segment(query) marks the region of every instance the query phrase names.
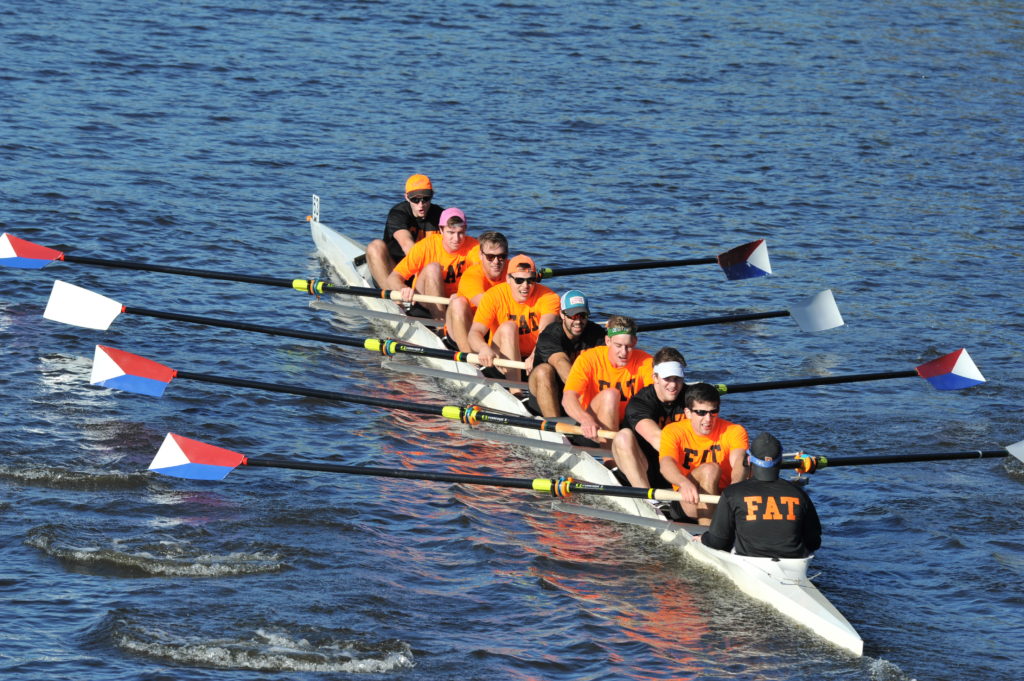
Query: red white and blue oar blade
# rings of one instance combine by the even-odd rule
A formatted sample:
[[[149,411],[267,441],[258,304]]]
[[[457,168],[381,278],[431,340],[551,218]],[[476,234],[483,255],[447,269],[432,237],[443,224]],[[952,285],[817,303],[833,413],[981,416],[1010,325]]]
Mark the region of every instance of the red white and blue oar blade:
[[[962,348],[949,354],[921,365],[916,368],[919,375],[929,381],[937,390],[959,390],[983,383],[985,379],[965,349]]]
[[[772,272],[766,243],[763,238],[753,242],[736,247],[717,256],[717,261],[729,280],[739,280],[770,275]]]
[[[9,233],[3,233],[0,237],[0,265],[24,269],[41,269],[50,263],[63,257],[63,252],[43,246],[19,238]]]
[[[1022,440],[1010,445],[1006,446],[1006,450],[1013,456],[1024,464],[1024,440]]]
[[[93,291],[59,280],[55,280],[44,314],[44,318],[71,325],[100,330],[107,330],[116,317],[123,311],[124,307],[121,303]]]
[[[96,345],[91,378],[91,383],[111,388],[158,397],[162,396],[166,387],[176,374],[174,369],[137,355],[106,346]]]
[[[813,332],[827,330],[844,325],[844,321],[836,304],[831,290],[827,289],[802,300],[788,310],[803,332]]]
[[[165,475],[196,480],[221,480],[246,460],[242,454],[170,433],[168,433],[148,469]]]

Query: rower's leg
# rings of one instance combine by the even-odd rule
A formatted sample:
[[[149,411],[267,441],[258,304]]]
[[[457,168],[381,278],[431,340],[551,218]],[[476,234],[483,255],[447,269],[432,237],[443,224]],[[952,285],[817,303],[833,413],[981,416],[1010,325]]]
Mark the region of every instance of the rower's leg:
[[[719,495],[719,480],[721,473],[721,467],[715,463],[704,463],[692,470],[689,477],[698,488],[700,494]],[[696,518],[700,525],[710,526],[714,508],[712,504],[699,503],[695,505],[683,504],[684,511],[688,516]]]
[[[382,288],[386,288],[386,282],[390,274],[394,269],[396,264],[392,259],[386,243],[383,240],[377,239],[369,243],[366,250],[366,260],[372,276],[378,287]]]
[[[615,431],[619,431],[619,406],[621,398],[620,392],[615,388],[606,388],[597,394],[591,402],[588,407],[594,414],[601,428]]]
[[[651,487],[647,473],[648,467],[647,459],[639,446],[636,435],[630,428],[622,428],[612,442],[612,454],[619,469],[627,478],[631,486],[645,488]]]
[[[519,328],[517,322],[507,321],[499,325],[493,336],[491,345],[498,353],[503,358],[515,361],[521,361],[519,345]],[[518,369],[506,369],[505,374],[507,379],[515,381],[522,381],[522,371]]]
[[[556,370],[552,365],[545,362],[534,366],[528,377],[530,391],[536,400],[543,417],[550,418],[562,416],[561,399],[562,395],[561,384]]]
[[[445,319],[448,337],[455,342],[460,352],[471,352],[468,337],[469,330],[472,324],[474,310],[465,296],[454,296],[448,306]]]
[[[415,290],[419,293],[426,295],[441,297],[445,296],[442,269],[438,263],[428,263],[417,275],[415,283]],[[429,303],[419,303],[429,311],[432,317],[436,319],[445,319],[445,306]]]

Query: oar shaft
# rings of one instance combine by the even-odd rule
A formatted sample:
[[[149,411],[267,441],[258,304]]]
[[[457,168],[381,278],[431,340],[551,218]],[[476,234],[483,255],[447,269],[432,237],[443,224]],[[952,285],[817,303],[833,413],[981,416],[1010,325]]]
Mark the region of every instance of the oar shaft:
[[[479,365],[479,356],[475,353],[465,353],[407,344],[398,340],[366,339],[364,348],[390,356],[399,353],[404,353],[470,363]],[[497,358],[493,364],[499,367],[526,369],[525,362]]]
[[[116,260],[65,254],[62,259],[67,262],[103,266],[117,268],[165,273],[220,280],[269,285],[289,288],[293,288],[293,279],[274,278],[217,271],[169,266],[132,261]]]
[[[800,387],[872,381],[896,378],[915,377],[919,375],[915,370],[906,370],[905,371],[885,372],[800,379],[759,383],[739,384],[728,385],[724,384],[716,384],[720,394],[749,392]]]
[[[645,332],[726,323],[731,323],[783,317],[791,315],[788,310],[740,314],[672,321],[641,324],[637,327],[639,332]]]
[[[714,264],[718,261],[716,257],[698,258],[675,260],[644,261],[640,262],[574,267],[540,267],[541,278],[586,274],[674,267],[708,264]]]
[[[438,473],[401,469],[294,461],[281,461],[270,459],[245,459],[243,464],[250,466],[338,473],[368,476],[456,483],[532,490],[563,497],[565,493],[576,493],[633,498],[648,498],[669,501],[678,501],[681,496],[679,492],[663,489],[639,488],[597,484],[579,481],[539,478],[535,479],[513,478],[447,473]],[[700,495],[700,501],[707,503],[717,503],[719,497],[712,495]]]
[[[981,450],[956,452],[891,455],[846,456],[839,458],[833,458],[818,456],[814,458],[818,469],[829,467],[902,463],[997,458],[1004,458],[1009,456],[1008,450]],[[783,463],[783,468],[800,468],[800,461],[787,461]]]

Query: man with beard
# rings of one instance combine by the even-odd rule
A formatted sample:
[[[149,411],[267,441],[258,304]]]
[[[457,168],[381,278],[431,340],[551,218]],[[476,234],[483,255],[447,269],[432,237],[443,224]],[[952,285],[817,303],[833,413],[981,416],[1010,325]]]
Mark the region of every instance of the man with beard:
[[[624,475],[630,486],[646,488],[666,488],[670,486],[660,472],[659,453],[663,428],[684,418],[685,371],[686,361],[676,348],[664,347],[655,354],[653,361],[653,383],[637,392],[627,404],[623,426],[612,442],[612,453],[619,472]]]
[[[535,263],[530,257],[520,254],[509,260],[505,282],[489,289],[480,300],[469,334],[469,341],[472,351],[477,353],[481,367],[491,367],[497,357],[517,361],[525,361],[527,374],[533,366],[534,351],[540,332],[558,318],[559,300],[557,294],[539,283]],[[520,369],[508,369],[505,377],[515,381],[522,380]]]
[[[368,245],[366,251],[366,260],[374,280],[380,288],[387,288],[387,281],[396,264],[402,260],[415,243],[423,239],[428,233],[437,231],[439,227],[442,207],[433,203],[433,191],[431,181],[426,175],[415,174],[406,179],[404,200],[391,208],[388,214],[382,239],[373,240]]]
[[[389,275],[384,288],[401,291],[403,302],[411,303],[415,293],[450,298],[457,291],[460,279],[468,264],[477,260],[478,240],[466,235],[467,225],[464,212],[457,208],[449,208],[441,213],[441,233],[433,233],[415,244]],[[444,305],[421,303],[434,319],[445,319]],[[407,283],[412,278],[412,285]]]
[[[685,397],[684,419],[667,425],[662,431],[659,451],[660,471],[667,481],[682,494],[681,504],[683,512],[703,525],[711,524],[711,512],[707,503],[698,503],[698,494],[718,495],[719,491],[744,478],[746,473],[743,463],[749,444],[747,432],[743,426],[719,418],[720,398],[717,388],[707,383],[697,383],[686,388]]]
[[[605,329],[589,320],[589,307],[587,297],[580,290],[571,290],[562,295],[560,302],[560,324],[550,324],[539,335],[534,356],[533,368],[528,377],[531,396],[528,408],[544,417],[557,417],[563,414],[561,403],[564,383],[575,360],[582,351],[602,344],[605,337]]]
[[[505,282],[508,262],[508,239],[498,231],[488,231],[479,236],[480,249],[478,262],[469,266],[461,277],[456,295],[452,296],[447,309],[446,320],[446,329],[447,335],[460,352],[471,352],[468,336],[475,313],[484,294],[495,286]]]
[[[762,433],[752,443],[747,458],[751,466],[753,478],[731,485],[723,492],[708,531],[700,535],[700,541],[710,548],[727,551],[734,547],[738,555],[777,558],[804,558],[821,547],[821,525],[814,505],[804,490],[788,481],[778,479],[783,450],[778,440],[768,433]]]
[[[605,345],[582,351],[573,364],[563,390],[562,406],[566,414],[579,422],[584,438],[595,440],[599,429],[618,431],[628,402],[638,391],[652,383],[652,356],[637,348],[637,324],[632,318],[613,314],[606,322]]]

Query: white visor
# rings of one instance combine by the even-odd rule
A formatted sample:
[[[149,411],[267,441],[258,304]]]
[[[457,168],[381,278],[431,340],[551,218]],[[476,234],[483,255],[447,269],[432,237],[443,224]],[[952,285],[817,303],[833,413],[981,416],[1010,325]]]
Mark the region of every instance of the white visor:
[[[684,366],[681,363],[673,361],[659,363],[653,367],[653,373],[662,378],[676,377],[685,378]]]

